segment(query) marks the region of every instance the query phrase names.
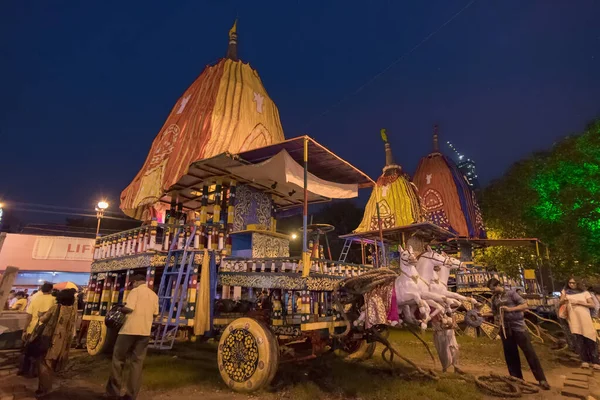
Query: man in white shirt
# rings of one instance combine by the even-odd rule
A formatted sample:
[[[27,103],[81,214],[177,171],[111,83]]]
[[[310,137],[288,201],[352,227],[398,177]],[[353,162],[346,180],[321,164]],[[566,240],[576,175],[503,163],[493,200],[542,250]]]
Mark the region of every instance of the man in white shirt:
[[[106,397],[114,399],[122,398],[128,400],[133,400],[137,398],[141,385],[143,363],[150,339],[152,325],[154,318],[159,312],[158,297],[145,283],[145,275],[134,275],[130,279],[133,283],[133,288],[127,298],[125,306],[121,310],[128,316],[119,332],[113,351],[111,375],[106,386]],[[128,358],[130,362],[130,370],[128,380],[126,384],[126,394],[123,398],[120,395],[123,384],[124,373],[123,369]]]
[[[26,312],[31,315],[31,319],[23,335],[23,339],[27,340],[34,330],[38,323],[40,317],[56,304],[56,298],[51,294],[53,287],[52,283],[44,283],[41,287],[40,291],[32,299],[26,309]],[[32,375],[31,366],[31,358],[26,354],[20,367],[18,374],[21,375]]]

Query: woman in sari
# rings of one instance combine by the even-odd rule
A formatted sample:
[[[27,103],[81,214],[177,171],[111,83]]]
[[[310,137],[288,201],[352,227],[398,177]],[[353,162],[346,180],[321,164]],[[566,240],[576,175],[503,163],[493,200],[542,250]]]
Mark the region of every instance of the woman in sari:
[[[589,368],[591,363],[594,369],[600,370],[598,355],[596,346],[597,334],[592,321],[590,310],[595,308],[595,304],[590,293],[579,288],[575,279],[571,278],[561,294],[560,304],[567,307],[567,319],[570,331],[576,339],[580,356],[582,363],[581,368]]]
[[[40,318],[39,336],[34,340],[37,340],[39,350],[37,358],[39,373],[39,386],[35,396],[41,397],[47,394],[51,391],[54,372],[60,371],[66,364],[71,343],[77,314],[77,307],[75,303],[75,291],[72,289],[66,289],[57,294],[57,305],[54,306]]]

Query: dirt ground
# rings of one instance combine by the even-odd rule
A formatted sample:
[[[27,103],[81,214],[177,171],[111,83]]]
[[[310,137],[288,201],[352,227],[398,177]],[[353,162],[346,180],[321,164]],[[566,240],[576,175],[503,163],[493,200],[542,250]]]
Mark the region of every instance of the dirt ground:
[[[268,390],[253,395],[232,393],[221,380],[216,365],[216,345],[212,343],[181,345],[169,353],[149,353],[144,366],[144,387],[138,399],[165,400],[169,399],[192,400],[237,400],[255,398],[270,400],[371,399],[417,399],[440,400],[449,398],[463,400],[488,400],[494,398],[483,393],[472,383],[463,381],[457,374],[441,374],[438,364],[434,365],[421,344],[413,337],[402,331],[396,331],[391,336],[391,340],[403,354],[424,368],[431,368],[437,371],[441,378],[439,382],[408,379],[397,374],[382,361],[379,348],[372,360],[360,363],[346,361],[341,357],[331,354],[309,362],[282,365],[272,385]],[[108,357],[92,358],[82,351],[73,352],[70,366],[57,381],[56,391],[46,399],[100,399],[108,376],[110,361]],[[477,375],[493,373],[505,375],[506,371],[500,342],[481,338],[476,340],[465,337],[458,337],[461,348],[461,366],[468,374]],[[559,394],[564,377],[578,367],[576,363],[565,364],[558,361],[557,354],[544,345],[536,345],[537,350],[552,390],[522,397],[528,400],[538,399],[551,400],[566,399]],[[11,383],[24,384],[31,390],[35,390],[36,380],[27,380],[17,377],[10,377]],[[524,367],[525,376],[528,381],[535,382],[528,368]],[[431,334],[424,334],[426,341],[431,344]],[[595,385],[590,385],[591,392],[600,392]]]

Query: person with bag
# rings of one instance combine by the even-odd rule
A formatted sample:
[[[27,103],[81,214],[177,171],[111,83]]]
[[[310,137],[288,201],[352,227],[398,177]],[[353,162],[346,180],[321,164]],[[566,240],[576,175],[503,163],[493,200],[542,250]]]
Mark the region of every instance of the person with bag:
[[[581,368],[589,368],[591,364],[595,370],[600,370],[600,363],[598,359],[597,347],[597,333],[594,327],[590,311],[596,307],[594,302],[590,293],[579,288],[575,279],[571,278],[561,293],[559,315],[560,318],[567,320],[570,331],[576,339],[578,350],[582,364]]]
[[[26,312],[31,315],[30,321],[23,335],[23,342],[25,343],[24,354],[18,373],[18,375],[22,375],[30,377],[34,377],[37,375],[32,369],[32,358],[28,353],[28,348],[27,344],[30,342],[29,337],[31,336],[38,325],[39,318],[53,306],[56,304],[56,299],[51,294],[52,288],[52,284],[46,282],[42,287],[39,295],[35,296],[27,307]]]
[[[66,364],[68,360],[68,355],[71,343],[73,328],[76,320],[77,310],[74,304],[75,300],[73,290],[67,289],[58,293],[56,297],[57,304],[54,306],[39,319],[38,325],[31,336],[29,345],[31,354],[35,356],[38,365],[39,381],[38,389],[35,393],[37,397],[42,397],[48,394],[52,389],[52,384],[54,372],[60,371]]]
[[[146,277],[142,275],[134,275],[128,279],[133,283],[133,288],[127,297],[125,305],[116,312],[111,309],[111,317],[107,318],[107,322],[116,326],[120,325],[120,313],[126,314],[126,318],[119,332],[113,351],[111,375],[106,386],[106,399],[118,399],[135,400],[141,387],[142,369],[147,350],[150,340],[151,330],[154,318],[159,313],[158,296],[146,284]],[[126,389],[126,396],[120,397],[121,389],[124,383],[124,366],[129,360],[130,369]]]

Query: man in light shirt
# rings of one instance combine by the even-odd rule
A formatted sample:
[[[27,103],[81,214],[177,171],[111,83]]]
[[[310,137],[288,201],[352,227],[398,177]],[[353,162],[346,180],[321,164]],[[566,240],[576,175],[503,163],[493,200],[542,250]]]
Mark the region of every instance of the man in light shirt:
[[[128,359],[130,363],[130,368],[128,380],[126,384],[126,395],[121,399],[132,400],[137,398],[141,385],[143,363],[150,339],[152,325],[154,318],[159,313],[158,296],[145,283],[145,275],[134,275],[130,279],[133,283],[133,288],[127,297],[125,306],[121,310],[128,316],[119,332],[113,351],[111,375],[106,386],[106,398],[119,399],[124,377],[124,365]]]
[[[31,301],[27,307],[26,312],[31,315],[31,319],[25,331],[23,340],[27,340],[34,330],[38,323],[40,316],[49,310],[56,302],[56,298],[51,295],[53,285],[50,283],[44,283],[38,293]],[[19,371],[19,375],[32,375],[31,366],[31,358],[26,354],[24,358]]]
[[[26,332],[28,335],[32,333],[39,320],[39,317],[49,310],[52,306],[56,304],[56,298],[51,295],[52,289],[53,287],[51,283],[44,283],[41,288],[39,292],[41,294],[36,294],[31,300],[26,310],[27,313],[31,314],[31,320],[27,328]]]

